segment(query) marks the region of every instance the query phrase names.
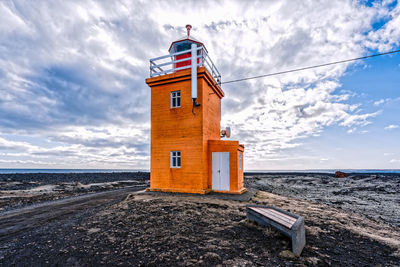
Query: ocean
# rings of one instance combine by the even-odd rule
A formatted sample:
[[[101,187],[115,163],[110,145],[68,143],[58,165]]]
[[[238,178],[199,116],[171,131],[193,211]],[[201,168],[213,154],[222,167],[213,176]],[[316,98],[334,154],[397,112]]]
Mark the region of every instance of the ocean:
[[[5,168],[0,170],[0,174],[21,173],[95,173],[132,172],[149,172],[149,170],[143,169],[21,169]],[[346,173],[389,173],[400,174],[400,169],[334,169],[311,169],[309,170],[249,170],[244,172],[249,173],[309,173],[334,173],[339,170]]]

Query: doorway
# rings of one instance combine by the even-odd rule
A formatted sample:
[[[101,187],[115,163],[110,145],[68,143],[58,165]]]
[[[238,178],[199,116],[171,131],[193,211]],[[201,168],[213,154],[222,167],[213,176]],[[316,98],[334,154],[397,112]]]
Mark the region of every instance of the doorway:
[[[229,173],[229,152],[212,152],[212,190],[224,191],[228,191],[230,190]]]

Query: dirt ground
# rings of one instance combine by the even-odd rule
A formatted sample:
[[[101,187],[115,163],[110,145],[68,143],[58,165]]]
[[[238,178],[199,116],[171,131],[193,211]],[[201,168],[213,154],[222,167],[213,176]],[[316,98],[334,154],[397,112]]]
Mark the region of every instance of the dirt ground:
[[[0,213],[17,208],[33,204],[75,196],[127,187],[141,187],[149,185],[149,174],[138,172],[136,173],[79,173],[53,174],[43,173],[21,174],[0,174]]]
[[[7,248],[0,256],[3,266],[61,265],[74,266],[112,265],[135,266],[183,266],[188,265],[199,266],[252,266],[256,265],[267,266],[325,265],[344,266],[396,266],[400,261],[400,231],[386,224],[380,224],[361,215],[350,213],[322,204],[272,194],[265,192],[258,192],[251,202],[271,205],[288,210],[305,217],[307,244],[300,257],[294,257],[290,252],[290,240],[273,229],[258,226],[245,220],[245,203],[241,202],[193,196],[167,195],[131,194],[124,200],[115,204],[101,207],[63,222],[57,221],[7,241]]]
[[[201,196],[173,194],[149,194],[142,192],[134,192],[119,200],[102,201],[100,205],[91,205],[84,201],[86,208],[73,209],[71,205],[60,215],[50,211],[61,209],[50,203],[46,211],[53,216],[50,220],[48,215],[26,215],[36,226],[0,238],[0,266],[189,266],[256,266],[400,266],[400,228],[381,219],[377,219],[361,212],[355,212],[343,206],[317,200],[309,200],[318,193],[312,192],[300,198],[301,188],[308,189],[304,186],[291,186],[297,182],[278,179],[273,182],[265,182],[265,178],[248,178],[246,183],[254,188],[271,185],[268,190],[275,193],[260,191],[248,202],[233,201]],[[272,205],[303,216],[305,220],[307,244],[299,258],[290,253],[291,248],[290,239],[273,229],[259,226],[246,220],[245,207],[249,203]],[[320,190],[320,199],[330,199],[335,183],[351,183],[351,181],[335,181],[308,177],[309,183],[318,185],[318,179],[322,180]],[[292,190],[298,192],[293,196],[277,195],[277,190],[285,191]],[[362,194],[353,193],[355,204]],[[323,186],[324,182],[333,183],[326,190]],[[279,189],[282,184],[287,189]],[[6,213],[0,213],[0,219]],[[342,186],[342,191],[349,187]]]

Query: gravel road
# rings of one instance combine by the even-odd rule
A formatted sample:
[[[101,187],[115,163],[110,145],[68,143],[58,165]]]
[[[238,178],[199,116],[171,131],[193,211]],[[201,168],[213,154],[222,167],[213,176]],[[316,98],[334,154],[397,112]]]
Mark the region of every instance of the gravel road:
[[[54,225],[70,225],[75,223],[77,219],[85,218],[89,214],[94,214],[98,210],[111,205],[118,203],[124,199],[130,194],[139,191],[146,189],[144,185],[141,186],[135,186],[114,190],[77,196],[36,204],[26,207],[0,213],[0,266],[10,266],[16,263],[13,261],[24,259],[18,257],[18,259],[11,256],[12,255],[16,256],[14,253],[24,252],[33,255],[32,251],[26,250],[20,251],[21,246],[29,245],[29,242],[34,242],[35,240],[27,240],[26,236],[37,236],[38,231],[42,231]],[[31,265],[27,261],[26,265]]]

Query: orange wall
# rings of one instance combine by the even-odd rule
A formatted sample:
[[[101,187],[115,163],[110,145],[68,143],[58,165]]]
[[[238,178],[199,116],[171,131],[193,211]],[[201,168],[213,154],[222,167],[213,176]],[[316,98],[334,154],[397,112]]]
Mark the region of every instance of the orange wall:
[[[208,138],[219,138],[220,126],[220,101],[223,96],[223,91],[217,86],[213,86],[215,82],[204,68],[198,68],[198,102],[200,107],[195,107],[192,114],[191,83],[191,74],[190,69],[175,73],[147,79],[146,83],[151,87],[151,177],[150,186],[151,190],[157,190],[181,192],[202,193],[209,191],[208,174]],[[181,151],[181,168],[170,168],[170,153],[174,150]],[[170,108],[170,92],[181,90],[181,108]]]
[[[237,181],[239,190],[241,189],[239,188],[244,188],[244,153],[244,145],[242,145],[240,144],[238,149],[237,152],[237,156],[238,172],[238,176]],[[239,167],[240,161],[239,157],[241,153],[242,155],[242,163],[241,170]]]
[[[209,158],[208,147],[208,140],[220,140],[220,134],[221,106],[221,95],[218,95],[212,88],[208,81],[204,79],[201,84],[202,89],[203,105],[203,155],[204,161],[203,168],[204,174],[207,178],[203,180],[205,188],[211,189],[211,184],[208,179],[209,173],[209,162],[212,160]]]
[[[211,186],[212,182],[212,152],[229,152],[229,158],[230,188],[230,192],[235,193],[235,192],[240,193],[244,190],[243,183],[243,169],[239,171],[239,153],[243,153],[244,149],[244,145],[240,145],[238,141],[216,140],[209,140],[208,143],[209,164],[208,162],[209,168],[208,182]]]

